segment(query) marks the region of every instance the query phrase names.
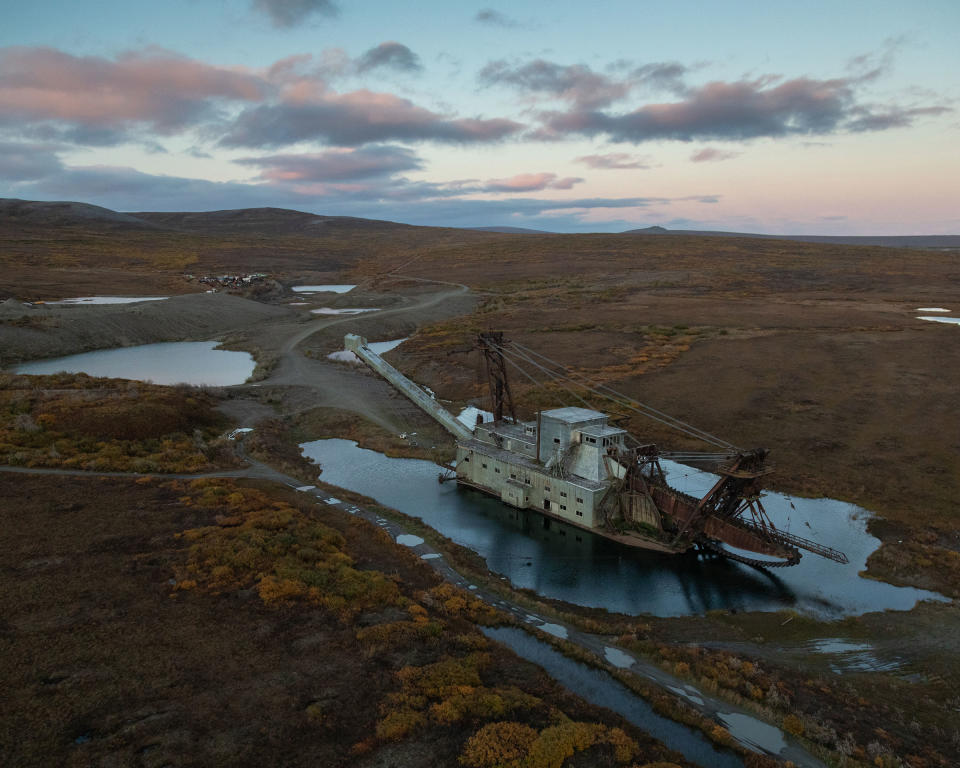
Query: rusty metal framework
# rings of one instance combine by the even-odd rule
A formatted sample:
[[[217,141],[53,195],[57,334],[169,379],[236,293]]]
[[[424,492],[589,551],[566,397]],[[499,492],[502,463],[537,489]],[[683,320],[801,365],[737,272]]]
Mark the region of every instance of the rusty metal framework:
[[[478,345],[483,357],[492,403],[492,410],[496,421],[503,421],[506,407],[512,420],[517,421],[516,411],[510,389],[505,360],[501,351],[505,343],[503,332],[485,332],[478,335]]]

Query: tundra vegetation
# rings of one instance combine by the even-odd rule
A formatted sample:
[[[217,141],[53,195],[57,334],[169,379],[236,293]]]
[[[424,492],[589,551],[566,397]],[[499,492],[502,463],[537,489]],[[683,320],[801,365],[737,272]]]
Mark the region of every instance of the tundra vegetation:
[[[3,521],[11,543],[0,555],[12,609],[5,617],[3,671],[8,690],[0,709],[0,734],[11,765],[136,763],[145,755],[162,763],[259,765],[310,760],[322,765],[369,765],[560,766],[573,757],[595,766],[688,765],[683,759],[612,713],[592,706],[556,685],[539,669],[485,638],[477,628],[506,618],[471,595],[446,584],[408,548],[395,544],[383,530],[291,491],[246,481],[89,478],[0,475],[0,490],[5,496],[16,487],[24,500],[15,516],[5,509]],[[518,736],[498,747],[500,731]]]
[[[59,374],[40,376],[0,374],[0,464],[17,466],[150,473],[195,473],[238,464],[222,434],[229,424],[215,409],[216,399],[204,390],[186,386],[166,387],[123,380],[96,378],[81,374]]]

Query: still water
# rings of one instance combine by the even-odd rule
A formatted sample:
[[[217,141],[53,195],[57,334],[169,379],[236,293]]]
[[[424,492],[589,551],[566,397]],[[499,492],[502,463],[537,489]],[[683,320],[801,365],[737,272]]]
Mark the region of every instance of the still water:
[[[303,443],[304,454],[321,465],[323,481],[375,498],[379,502],[421,519],[450,539],[483,555],[492,571],[505,576],[514,586],[531,589],[544,596],[629,614],[649,613],[661,616],[699,614],[713,609],[762,610],[794,609],[826,618],[886,609],[907,610],[923,599],[946,600],[934,592],[898,587],[858,576],[868,556],[880,543],[865,531],[869,513],[856,506],[828,499],[790,499],[774,492],[764,496],[764,505],[777,527],[845,551],[851,563],[844,566],[807,553],[796,567],[765,571],[711,555],[691,554],[671,556],[623,546],[574,527],[551,520],[547,529],[540,514],[510,508],[480,492],[458,488],[454,482],[437,483],[440,467],[427,461],[389,458],[340,438]],[[680,465],[663,462],[674,486],[693,494],[706,492],[714,476]]]
[[[14,372],[28,374],[50,374],[64,371],[72,373],[82,372],[93,376],[123,378],[165,385],[184,383],[195,385],[225,386],[243,383],[253,372],[256,364],[249,353],[216,349],[219,341],[187,342],[161,343],[95,351],[71,356],[28,362],[16,368]]]
[[[136,303],[140,302],[165,300],[170,297],[162,296],[142,297],[100,296],[89,296],[87,297],[81,297],[69,298],[58,301],[54,301],[44,302],[48,305],[106,305]]]
[[[339,293],[347,293],[357,286],[354,284],[325,284],[321,285],[303,285],[293,286],[292,291],[300,293],[328,292]]]
[[[744,762],[733,753],[715,748],[701,732],[657,714],[648,702],[631,691],[605,672],[568,658],[543,642],[539,641],[520,629],[506,627],[502,628],[482,628],[483,633],[492,639],[508,646],[518,655],[540,666],[552,677],[579,696],[596,705],[611,709],[664,743],[667,747],[682,753],[689,760],[699,765],[720,768],[742,768]]]

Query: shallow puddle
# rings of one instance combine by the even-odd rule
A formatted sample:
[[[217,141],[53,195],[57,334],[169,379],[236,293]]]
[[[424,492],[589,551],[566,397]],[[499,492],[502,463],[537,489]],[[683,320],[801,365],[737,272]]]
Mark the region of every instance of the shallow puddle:
[[[822,638],[811,641],[803,646],[804,650],[812,653],[830,656],[830,669],[834,672],[839,674],[853,672],[887,672],[901,669],[904,663],[900,658],[881,659],[876,655],[874,647],[868,643],[857,642],[841,638]]]

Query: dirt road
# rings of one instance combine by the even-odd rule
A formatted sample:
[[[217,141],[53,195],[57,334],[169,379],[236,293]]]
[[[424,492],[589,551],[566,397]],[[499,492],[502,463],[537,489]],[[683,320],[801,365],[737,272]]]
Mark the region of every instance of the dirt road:
[[[400,306],[367,313],[360,317],[353,315],[330,316],[311,321],[297,329],[279,344],[279,359],[268,377],[259,382],[234,389],[254,393],[257,389],[274,388],[283,390],[284,412],[293,413],[318,407],[331,407],[356,413],[394,433],[415,431],[429,419],[385,382],[372,374],[363,366],[331,362],[324,356],[308,357],[302,347],[314,337],[322,336],[327,343],[342,348],[342,333],[357,332],[373,340],[398,338],[421,324],[464,313],[473,305],[467,287],[445,284],[443,290],[419,296]]]

